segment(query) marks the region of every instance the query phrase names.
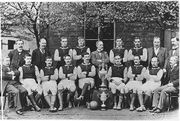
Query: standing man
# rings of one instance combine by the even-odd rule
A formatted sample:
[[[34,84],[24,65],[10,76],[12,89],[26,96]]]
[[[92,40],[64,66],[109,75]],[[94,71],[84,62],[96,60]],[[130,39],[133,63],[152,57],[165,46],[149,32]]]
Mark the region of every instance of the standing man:
[[[151,64],[151,60],[153,57],[157,57],[158,61],[159,59],[159,64],[160,68],[162,68],[163,70],[165,63],[165,61],[167,57],[167,49],[162,47],[160,47],[160,38],[158,37],[154,37],[153,43],[153,47],[149,48],[148,48],[147,52],[148,58],[148,66],[152,66],[149,64]]]
[[[54,61],[58,63],[57,64],[56,68],[60,69],[59,68],[60,66],[64,66],[65,65],[64,56],[66,55],[70,55],[72,58],[72,48],[71,50],[68,46],[68,42],[67,37],[61,37],[61,47],[59,47],[59,48],[55,50],[54,57]]]
[[[50,108],[49,109],[50,112],[56,111],[56,107],[55,109],[54,104],[56,100],[57,89],[57,85],[56,81],[58,78],[58,69],[54,68],[52,65],[52,58],[48,56],[46,58],[45,64],[46,62],[46,67],[43,68],[43,70],[42,68],[40,72],[42,84],[43,93],[46,101],[48,104]],[[50,95],[49,93],[50,91]]]
[[[123,42],[121,38],[117,38],[119,39],[116,39],[116,47],[114,49],[110,50],[110,55],[109,53],[110,57],[110,61],[113,65],[115,63],[114,58],[116,55],[120,55],[121,59],[122,57],[122,62],[123,64],[126,63],[128,58],[127,59],[128,55],[128,50],[126,50],[126,49],[121,46],[123,46]]]
[[[19,79],[22,84],[23,87],[27,90],[28,94],[28,96],[33,106],[36,111],[40,111],[40,109],[37,105],[37,103],[42,93],[42,90],[40,85],[41,79],[40,81],[39,69],[35,66],[31,64],[32,58],[30,54],[26,54],[25,57],[25,64],[21,67],[19,68],[20,74]],[[34,92],[38,93],[36,95],[36,101],[34,96],[33,93],[33,92]]]
[[[32,56],[32,64],[36,65],[38,67],[39,71],[46,66],[45,62],[45,58],[48,56],[50,56],[50,52],[46,49],[46,42],[47,44],[46,39],[42,38],[41,37],[39,44],[39,48],[38,48],[34,50],[33,49]]]
[[[129,60],[132,66],[133,64],[134,56],[139,56],[140,58],[140,63],[144,66],[148,65],[146,64],[147,58],[147,49],[142,47],[140,38],[137,38],[137,36],[134,40],[134,45],[135,47],[129,50],[128,58],[128,62]]]
[[[70,108],[72,108],[72,98],[76,89],[75,82],[75,81],[77,78],[77,74],[76,67],[71,64],[72,60],[71,56],[69,55],[65,55],[64,57],[65,65],[60,67],[59,72],[59,77],[61,80],[58,85],[58,93],[59,103],[60,105],[58,110],[60,111],[63,110],[63,95],[64,91],[68,91],[67,100],[69,109]]]
[[[87,97],[87,108],[89,108],[90,96],[90,91],[94,86],[94,77],[96,73],[96,69],[94,65],[93,65],[89,62],[90,60],[90,54],[86,52],[86,53],[83,54],[83,61],[84,59],[83,63],[82,63],[78,66],[77,71],[79,79],[79,88],[83,90],[82,91],[80,95],[77,99],[80,100],[84,99],[84,98],[85,95],[88,94],[86,98],[85,96],[86,99]]]
[[[19,66],[20,67],[24,65],[24,58],[26,54],[29,54],[29,51],[23,49],[24,43],[24,41],[19,39],[19,40],[16,41],[16,45],[17,49],[10,51],[10,53],[8,55],[10,59],[10,68],[13,70],[18,70]],[[22,106],[24,109],[27,108],[27,104],[25,103],[27,103],[26,98],[27,92],[25,88],[23,87],[22,86],[20,82],[19,81],[19,73],[20,75],[19,70],[18,73],[17,73],[15,78],[13,79],[17,82],[13,85],[18,89],[19,89],[21,102],[22,104]]]
[[[128,83],[126,85],[126,90],[127,88],[126,92],[130,92],[130,96],[131,100],[130,105],[130,111],[133,111],[134,109],[134,103],[137,92],[138,94],[138,90],[142,85],[142,80],[144,79],[144,75],[146,71],[146,68],[144,66],[140,65],[140,56],[134,56],[134,65],[130,66],[128,70],[127,76],[129,79]]]
[[[158,113],[162,112],[163,108],[164,110],[165,102],[167,97],[167,93],[174,92],[178,92],[179,88],[179,71],[178,60],[178,56],[174,56],[170,57],[170,67],[172,67],[168,70],[169,72],[169,83],[156,89],[154,92],[153,98],[153,102],[152,107],[155,107],[150,111],[153,112]]]
[[[160,81],[163,75],[163,70],[159,67],[158,66],[158,59],[157,57],[153,57],[151,60],[152,67],[146,70],[145,74],[144,74],[146,81],[141,87],[138,91],[138,95],[139,99],[140,107],[136,109],[137,111],[141,112],[146,110],[145,106],[144,105],[149,99],[152,94],[152,92],[156,89],[161,86],[161,81]],[[145,95],[144,99],[143,97],[143,92]]]
[[[1,84],[0,82],[0,87],[2,83],[2,89],[1,91],[0,89],[1,95],[1,96],[5,97],[4,96],[5,93],[9,93],[13,95],[14,102],[14,106],[16,109],[16,113],[20,115],[22,115],[23,114],[22,109],[20,98],[20,95],[19,90],[20,89],[16,88],[16,80],[15,82],[14,77],[18,74],[19,74],[18,70],[12,70],[10,67],[10,59],[9,57],[5,57],[3,60],[2,73],[2,82]],[[24,88],[20,85],[18,85],[22,87],[20,88]]]
[[[83,37],[78,37],[78,46],[75,47],[75,49],[73,49],[73,58],[76,62],[76,66],[79,66],[83,61],[83,60],[82,57],[83,59],[82,54],[86,52],[90,54],[90,48],[86,47],[85,45],[85,41]]]

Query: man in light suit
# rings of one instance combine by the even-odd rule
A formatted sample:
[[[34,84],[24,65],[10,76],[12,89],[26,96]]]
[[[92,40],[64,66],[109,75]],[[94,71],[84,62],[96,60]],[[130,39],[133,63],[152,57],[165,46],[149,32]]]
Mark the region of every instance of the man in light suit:
[[[151,63],[150,62],[153,57],[157,57],[159,61],[159,66],[160,68],[164,68],[166,57],[167,59],[167,49],[162,47],[160,47],[160,38],[158,37],[154,37],[153,43],[153,47],[149,48],[148,48],[147,52],[148,62],[148,66],[152,66],[150,65]]]

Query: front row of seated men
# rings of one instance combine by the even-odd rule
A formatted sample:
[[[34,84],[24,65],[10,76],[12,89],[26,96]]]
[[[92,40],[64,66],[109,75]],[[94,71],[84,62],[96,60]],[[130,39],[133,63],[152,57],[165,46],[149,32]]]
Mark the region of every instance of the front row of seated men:
[[[37,104],[37,101],[43,92],[45,99],[50,107],[48,111],[53,111],[57,110],[54,106],[56,99],[56,94],[58,94],[59,106],[58,111],[63,110],[63,95],[64,91],[68,91],[67,97],[68,107],[71,108],[72,106],[72,99],[74,95],[77,88],[75,84],[75,79],[76,81],[78,76],[79,80],[79,88],[83,90],[80,95],[77,99],[80,100],[84,99],[85,93],[89,92],[94,86],[96,82],[94,78],[96,74],[96,70],[95,66],[90,63],[90,55],[86,52],[83,56],[83,63],[77,67],[73,66],[71,63],[71,56],[68,55],[64,56],[65,64],[58,69],[52,67],[52,57],[46,57],[46,67],[40,70],[40,74],[37,67],[31,64],[31,55],[25,55],[25,64],[21,67],[19,69],[20,74],[19,78],[22,85],[28,92],[28,96],[33,106],[36,111],[41,111]],[[138,94],[140,106],[135,110],[139,111],[146,111],[145,104],[153,93],[153,101],[152,105],[153,109],[150,111],[158,113],[163,110],[166,99],[166,93],[170,92],[174,92],[178,90],[179,86],[179,76],[178,57],[173,55],[170,59],[171,70],[170,68],[169,72],[170,76],[169,75],[170,81],[167,85],[161,86],[161,79],[163,75],[163,71],[158,65],[158,61],[157,57],[153,57],[151,60],[152,67],[147,69],[140,64],[140,57],[135,55],[134,60],[134,65],[128,68],[121,64],[122,58],[118,55],[114,56],[115,64],[112,66],[110,66],[105,77],[109,84],[109,88],[113,94],[114,100],[114,104],[113,109],[120,110],[121,108],[121,104],[123,100],[123,96],[130,93],[130,111],[133,111],[135,109],[134,102],[137,93]],[[91,100],[89,96],[87,103],[88,105]],[[58,78],[62,80],[57,84],[56,80],[59,79]],[[34,91],[38,93],[34,97],[33,93]],[[9,75],[10,72],[2,70]],[[5,82],[5,78],[6,74],[2,76]],[[9,61],[9,58],[6,58],[5,61]],[[20,107],[17,107],[17,111],[19,111]],[[143,82],[144,78],[146,80],[144,84]],[[119,97],[118,104],[117,101],[117,97]],[[21,115],[21,112],[17,113]],[[143,93],[145,95],[143,98]],[[7,87],[6,90],[8,92]]]

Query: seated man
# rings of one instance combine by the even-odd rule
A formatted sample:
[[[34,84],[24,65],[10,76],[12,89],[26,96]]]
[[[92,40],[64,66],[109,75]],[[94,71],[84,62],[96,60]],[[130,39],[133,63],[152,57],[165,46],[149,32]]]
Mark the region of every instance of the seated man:
[[[67,100],[69,109],[70,108],[72,108],[72,98],[75,91],[76,90],[75,81],[77,78],[77,76],[76,67],[71,64],[71,62],[72,60],[70,55],[65,55],[67,56],[64,56],[65,65],[60,67],[59,72],[59,77],[61,80],[58,85],[58,93],[59,103],[60,105],[58,110],[60,111],[63,110],[63,94],[65,90],[68,91]]]
[[[137,91],[142,85],[142,81],[144,78],[144,74],[146,70],[146,68],[144,66],[140,65],[140,56],[134,56],[134,65],[129,67],[128,71],[127,76],[130,80],[129,81],[126,85],[126,92],[131,92],[130,96],[131,100],[130,105],[130,111],[133,111],[134,109],[134,102],[137,92]]]
[[[146,81],[141,87],[138,91],[138,95],[139,99],[140,107],[135,110],[142,112],[140,111],[145,111],[146,109],[144,105],[148,100],[154,90],[161,86],[161,79],[163,75],[163,70],[159,67],[158,66],[158,59],[157,57],[153,57],[151,60],[152,68],[147,69],[144,75],[144,76],[146,80]],[[143,93],[145,94],[145,98],[143,100]]]
[[[83,54],[83,60],[84,62],[78,66],[77,71],[79,79],[79,88],[82,89],[81,95],[76,99],[80,100],[85,98],[84,97],[85,93],[90,93],[90,89],[94,87],[94,81],[93,77],[95,76],[96,72],[95,66],[93,65],[89,62],[90,58],[89,52],[88,54],[87,52]],[[90,94],[88,94],[87,101],[87,108],[89,108],[90,96]]]
[[[50,57],[46,57],[46,62],[45,60],[46,66],[46,67],[42,69],[41,69],[40,73],[42,82],[42,86],[43,92],[45,99],[47,102],[50,108],[49,110],[50,112],[55,111],[56,111],[56,107],[55,109],[54,104],[56,99],[57,89],[57,84],[56,80],[58,79],[58,69],[54,68],[53,69],[52,62],[52,58]]]
[[[112,94],[113,92],[114,101],[114,105],[113,109],[121,110],[119,109],[121,109],[121,105],[123,98],[123,94],[125,94],[125,86],[124,81],[128,80],[127,79],[127,68],[121,64],[122,58],[118,55],[117,54],[114,58],[115,63],[114,64],[114,65],[110,67],[106,76],[106,77],[109,82],[109,89],[110,87]],[[117,90],[120,91],[119,97],[119,101],[117,106],[117,99],[118,93],[117,95]]]
[[[2,73],[2,90],[0,90],[2,96],[4,97],[4,94],[7,93],[13,94],[14,100],[14,105],[16,109],[16,113],[20,115],[22,115],[23,114],[22,109],[20,98],[20,92],[18,88],[17,88],[15,84],[16,82],[15,80],[14,82],[15,75],[16,77],[19,73],[19,71],[17,70],[11,70],[10,66],[9,68],[10,64],[10,59],[9,57],[5,57],[3,60]],[[21,86],[20,84],[19,86]],[[21,88],[23,88],[22,86]]]
[[[170,63],[171,68],[168,73],[169,75],[169,83],[156,89],[154,92],[153,99],[152,107],[155,107],[150,111],[153,112],[158,113],[162,112],[163,108],[164,110],[165,103],[167,96],[167,94],[165,93],[176,92],[179,90],[179,72],[178,57],[176,56],[172,56],[169,61]]]
[[[40,97],[42,93],[42,88],[40,86],[40,82],[39,71],[37,67],[37,66],[32,65],[31,62],[32,59],[30,54],[26,54],[25,57],[25,64],[21,67],[19,68],[20,74],[20,75],[19,79],[22,84],[23,87],[27,90],[28,94],[28,96],[33,106],[36,111],[40,111],[40,109],[37,105],[37,102]],[[33,93],[33,92],[34,92],[38,93],[36,95],[36,101],[34,96]]]

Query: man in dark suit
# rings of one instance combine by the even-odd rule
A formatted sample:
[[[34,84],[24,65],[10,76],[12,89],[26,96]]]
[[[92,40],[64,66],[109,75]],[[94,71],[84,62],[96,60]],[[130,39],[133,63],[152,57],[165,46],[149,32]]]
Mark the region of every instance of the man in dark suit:
[[[8,55],[10,59],[10,68],[13,70],[18,70],[19,67],[23,66],[24,62],[24,59],[25,55],[29,53],[29,51],[23,49],[24,43],[24,41],[19,39],[19,40],[16,41],[16,43],[17,49],[10,51],[10,53]],[[21,102],[24,109],[25,107],[26,103],[25,99],[26,101],[26,97],[27,93],[26,89],[22,87],[20,82],[19,81],[19,74],[21,73],[18,73],[14,79],[17,82],[13,85],[15,85],[17,89],[19,89],[21,100]]]
[[[46,39],[42,38],[41,37],[39,44],[40,45],[39,48],[38,48],[34,50],[33,49],[32,56],[32,64],[36,65],[38,68],[40,70],[45,67],[46,63],[45,65],[45,58],[48,56],[50,56],[50,52],[46,49]]]
[[[3,60],[2,73],[2,82],[1,84],[0,82],[0,87],[1,87],[3,88],[0,91],[2,96],[4,96],[6,92],[7,93],[12,94],[13,96],[14,102],[14,106],[16,109],[16,113],[20,115],[22,115],[23,114],[22,109],[20,98],[20,95],[18,87],[17,89],[16,81],[14,79],[15,76],[19,74],[18,70],[13,70],[9,67],[10,65],[10,59],[9,57],[5,57]],[[22,85],[21,88],[23,88]],[[20,84],[19,87],[20,89]],[[2,86],[1,85],[2,83]]]
[[[167,49],[162,47],[160,47],[160,38],[158,37],[154,37],[153,43],[153,47],[149,48],[148,48],[147,52],[148,62],[148,66],[152,66],[150,65],[151,63],[150,62],[153,57],[157,57],[159,61],[159,66],[160,68],[164,68],[165,60],[167,57]]]
[[[8,55],[10,59],[10,67],[14,69],[17,69],[17,71],[19,67],[22,66],[23,66],[24,62],[24,56],[28,53],[30,52],[28,50],[24,50],[23,48],[24,44],[24,41],[22,40],[17,40],[16,43],[17,49],[10,51],[10,53]]]
[[[154,92],[153,98],[153,102],[152,107],[155,107],[150,111],[153,112],[158,113],[162,112],[163,108],[164,110],[165,103],[167,96],[166,92],[167,93],[173,92],[177,92],[179,88],[179,73],[178,58],[177,56],[173,56],[171,57],[170,58],[170,62],[169,60],[171,68],[172,69],[167,70],[169,71],[168,75],[169,79],[169,83],[156,89]]]

